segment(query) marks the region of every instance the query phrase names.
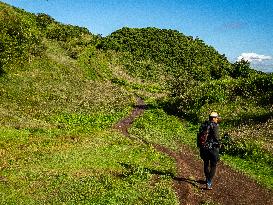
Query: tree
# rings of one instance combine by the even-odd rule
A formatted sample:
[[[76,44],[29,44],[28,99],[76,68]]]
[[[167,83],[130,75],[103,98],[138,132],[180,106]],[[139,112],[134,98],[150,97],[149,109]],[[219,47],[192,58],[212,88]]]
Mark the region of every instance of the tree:
[[[243,78],[249,77],[250,72],[251,74],[250,62],[243,59],[239,60],[241,61],[237,61],[233,64],[232,65],[231,73],[229,74],[234,78],[244,77]]]

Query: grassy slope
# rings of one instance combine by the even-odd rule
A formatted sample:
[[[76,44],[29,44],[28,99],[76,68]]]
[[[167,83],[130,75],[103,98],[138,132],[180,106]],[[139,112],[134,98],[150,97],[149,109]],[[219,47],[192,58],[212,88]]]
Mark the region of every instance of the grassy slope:
[[[149,147],[128,141],[118,134],[111,132],[104,131],[86,135],[75,135],[73,136],[65,134],[55,135],[46,133],[40,134],[27,131],[5,130],[1,130],[2,153],[1,186],[1,203],[32,204],[42,203],[47,204],[59,204],[63,203],[72,204],[141,204],[145,203],[152,204],[176,204],[174,194],[171,189],[171,182],[168,176],[164,176],[152,184],[152,174],[150,170],[173,172],[173,162],[169,159],[155,152]]]
[[[176,204],[177,200],[172,188],[172,184],[168,174],[155,178],[153,172],[175,173],[175,166],[172,160],[157,152],[149,146],[130,141],[111,129],[112,125],[120,119],[129,114],[135,102],[135,95],[131,91],[136,89],[136,93],[148,93],[140,85],[140,80],[131,79],[123,70],[116,66],[114,53],[103,53],[92,50],[92,46],[84,51],[77,60],[70,58],[68,53],[59,42],[44,39],[45,53],[38,57],[32,57],[30,62],[24,64],[16,61],[10,62],[4,67],[5,73],[0,79],[1,102],[0,119],[1,124],[0,133],[0,203],[31,204],[59,204],[63,203],[72,204]],[[23,14],[20,18],[29,18]],[[5,9],[8,5],[0,4]]]
[[[85,50],[77,60],[70,58],[67,52],[57,42],[45,40],[46,52],[42,57],[33,58],[31,62],[23,66],[11,65],[5,69],[8,73],[0,78],[1,105],[0,112],[1,127],[0,132],[0,182],[1,202],[29,204],[45,203],[112,204],[174,204],[179,203],[172,189],[172,182],[169,174],[175,173],[175,164],[171,159],[157,152],[151,147],[129,140],[112,130],[111,126],[124,116],[129,114],[135,101],[135,95],[143,96],[150,105],[144,116],[136,121],[130,131],[133,136],[167,146],[173,149],[179,149],[177,142],[186,143],[194,146],[196,127],[167,114],[155,101],[166,95],[162,82],[158,82],[140,79],[129,75],[122,63],[124,57],[117,52],[92,50],[92,47]],[[272,174],[270,170],[270,164],[260,165],[262,173],[255,171],[257,167],[249,166],[252,161],[239,159],[233,166],[249,173],[258,180],[272,188]],[[272,136],[268,137],[264,132],[258,132],[251,142],[258,138],[258,144],[262,141],[264,147],[272,152],[270,145],[272,141]],[[254,106],[238,110],[239,115],[234,116],[231,120],[242,114],[252,114],[260,110],[266,115],[266,109]],[[214,104],[215,108],[227,111],[235,109],[242,104]],[[224,126],[225,131],[232,133],[232,137],[243,136],[235,132],[239,128]],[[260,124],[261,130],[272,130],[272,120]],[[154,179],[154,170],[167,174]],[[240,128],[247,132],[258,127],[250,128],[246,125]],[[226,161],[230,162],[237,157],[227,156]],[[207,112],[208,107],[202,107],[202,113]],[[156,64],[155,68],[162,69],[163,65]],[[154,62],[143,62],[150,65]]]
[[[2,202],[28,204],[49,203],[116,204],[141,204],[145,203],[152,204],[177,204],[176,198],[171,188],[172,184],[169,175],[163,176],[154,182],[152,170],[174,173],[175,168],[172,160],[154,151],[151,147],[129,141],[124,137],[112,130],[111,126],[121,118],[129,113],[135,100],[134,95],[123,88],[114,84],[107,80],[88,80],[89,70],[93,69],[91,65],[87,66],[68,57],[65,52],[56,42],[46,41],[47,50],[45,56],[40,58],[35,58],[32,62],[21,67],[10,66],[7,70],[7,74],[1,77],[1,127],[0,131],[1,141],[0,151],[1,155],[1,181],[0,186]],[[99,59],[102,55],[98,55],[94,57]]]

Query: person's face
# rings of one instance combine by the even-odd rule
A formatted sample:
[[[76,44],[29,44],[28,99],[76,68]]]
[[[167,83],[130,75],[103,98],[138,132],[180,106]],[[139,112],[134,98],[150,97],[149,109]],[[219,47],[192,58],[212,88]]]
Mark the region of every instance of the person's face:
[[[212,119],[214,121],[212,122],[218,123],[219,122],[219,118],[216,117]]]

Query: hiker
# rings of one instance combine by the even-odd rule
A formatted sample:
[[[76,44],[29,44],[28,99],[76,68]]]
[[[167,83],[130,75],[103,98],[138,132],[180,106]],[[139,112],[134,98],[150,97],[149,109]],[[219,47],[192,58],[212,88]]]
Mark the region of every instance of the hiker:
[[[200,151],[200,156],[202,159],[204,163],[204,172],[206,179],[206,185],[207,189],[212,189],[212,180],[216,172],[216,166],[219,159],[219,150],[220,146],[219,135],[219,123],[221,118],[219,116],[217,112],[212,112],[209,116],[209,121],[207,121],[201,125],[198,136],[197,141],[197,146],[199,147]]]

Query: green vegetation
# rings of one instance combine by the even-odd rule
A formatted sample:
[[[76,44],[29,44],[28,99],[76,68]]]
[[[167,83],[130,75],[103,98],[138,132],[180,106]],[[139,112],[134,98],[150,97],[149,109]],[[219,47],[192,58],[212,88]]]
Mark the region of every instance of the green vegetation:
[[[131,56],[126,58],[130,61],[124,64],[127,66],[125,68],[131,73],[146,78],[151,78],[156,75],[156,81],[160,75],[166,74],[177,77],[182,74],[188,73],[196,79],[205,80],[210,78],[214,79],[214,78],[218,79],[225,75],[230,65],[226,58],[218,53],[213,47],[208,46],[201,40],[197,38],[188,37],[177,31],[171,30],[152,28],[136,29],[122,28],[102,40],[97,47],[104,49],[111,49],[123,52],[129,52]]]
[[[223,161],[245,172],[267,187],[273,189],[272,167],[273,151],[272,145],[273,137],[272,107],[273,93],[273,75],[254,71],[246,61],[230,63],[224,55],[220,55],[213,47],[207,45],[200,39],[188,36],[173,30],[150,28],[137,29],[123,28],[106,37],[92,34],[86,28],[62,24],[46,14],[32,14],[0,2],[0,124],[0,181],[1,203],[38,204],[178,204],[178,200],[172,188],[172,178],[176,173],[175,162],[170,158],[156,151],[149,143],[160,144],[177,151],[180,144],[187,144],[195,148],[195,138],[199,123],[205,119],[210,111],[216,110],[223,116],[222,131],[230,134],[230,140],[226,140]],[[142,117],[136,119],[129,131],[134,140],[130,140],[113,130],[113,125],[130,113],[134,107],[137,97],[143,97],[148,107]]]
[[[95,134],[81,135],[68,135],[64,132],[58,131],[32,132],[27,130],[1,129],[1,184],[0,188],[1,192],[1,203],[13,204],[11,203],[34,204],[40,203],[47,204],[59,204],[63,203],[70,204],[141,204],[145,203],[152,204],[176,204],[174,194],[171,189],[171,183],[169,174],[160,176],[159,180],[153,182],[154,172],[173,173],[174,168],[173,162],[169,159],[160,154],[155,152],[152,148],[132,142],[121,136],[110,132],[96,132]]]
[[[0,70],[2,74],[4,71],[3,66],[7,64],[14,63],[18,64],[29,59],[33,56],[39,55],[43,50],[41,43],[40,33],[37,29],[35,23],[36,25],[35,19],[30,15],[26,13],[21,12],[17,12],[17,11],[7,6],[1,5],[0,16],[1,21],[0,22],[0,28],[1,32],[0,39]]]
[[[155,151],[152,147],[130,141],[113,130],[111,126],[129,114],[135,102],[134,92],[129,92],[126,87],[139,91],[146,89],[139,81],[135,81],[119,68],[117,54],[113,52],[102,52],[98,50],[94,50],[98,37],[91,34],[84,29],[67,25],[63,25],[46,15],[36,15],[40,20],[36,22],[36,16],[0,3],[2,15],[20,22],[31,21],[33,32],[39,34],[38,46],[42,47],[42,52],[36,55],[30,52],[30,45],[34,45],[31,39],[21,40],[30,33],[29,25],[21,24],[20,36],[8,41],[1,40],[13,37],[3,29],[0,34],[1,42],[5,49],[1,49],[1,63],[2,75],[0,79],[1,107],[0,151],[1,155],[0,166],[0,203],[33,204],[43,203],[48,204],[144,204],[178,204],[176,196],[172,189],[172,182],[171,177],[175,172],[175,164],[171,159]],[[128,86],[121,86],[114,79],[128,82]],[[9,27],[16,30],[12,24],[5,24],[1,19],[1,26]],[[55,32],[48,36],[49,30],[55,28]],[[60,31],[62,39],[54,38],[59,36]],[[3,9],[13,11],[4,13]],[[116,75],[115,71],[119,71],[120,75]],[[14,58],[8,59],[8,54]]]
[[[133,127],[130,129],[130,133],[138,138],[150,143],[159,144],[166,146],[175,150],[179,150],[182,143],[193,144],[195,140],[195,136],[189,134],[187,129],[185,128],[185,124],[181,123],[178,118],[174,117],[175,116],[170,116],[161,109],[150,109],[145,112],[143,116],[136,120]]]

